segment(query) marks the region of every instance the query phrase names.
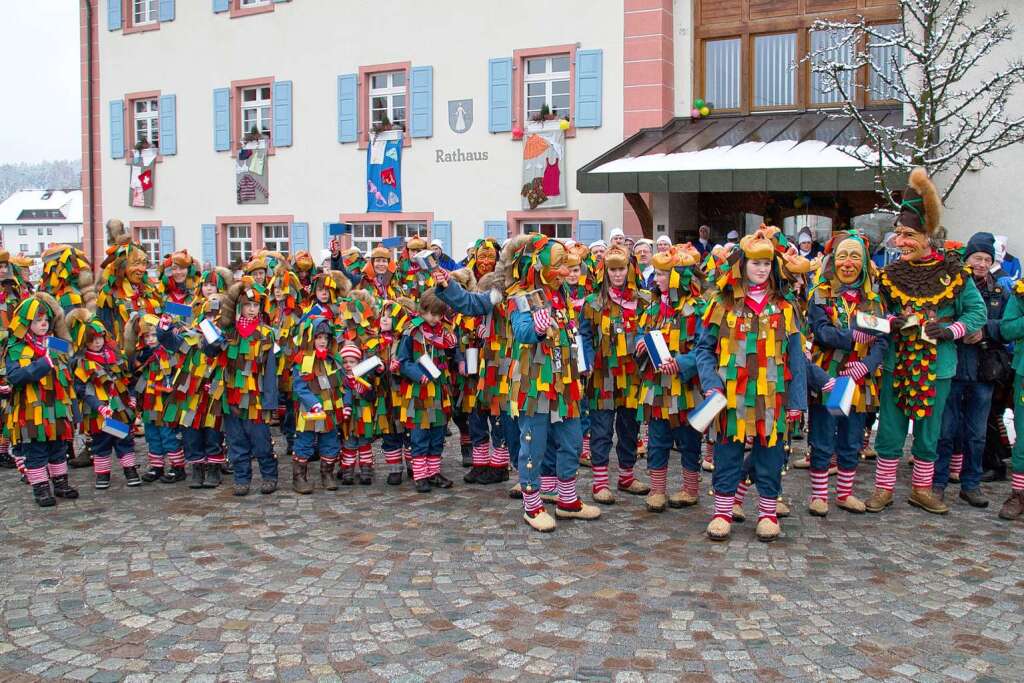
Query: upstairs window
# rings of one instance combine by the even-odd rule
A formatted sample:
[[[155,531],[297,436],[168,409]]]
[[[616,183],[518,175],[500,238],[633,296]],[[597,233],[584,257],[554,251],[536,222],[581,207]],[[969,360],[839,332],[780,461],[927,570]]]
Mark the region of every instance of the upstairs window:
[[[360,222],[358,223],[351,223],[352,232],[351,237],[351,242],[352,246],[360,250],[361,253],[366,254],[374,248],[379,245],[382,239],[383,231],[382,223],[376,222]]]
[[[144,141],[157,148],[159,144],[159,123],[158,98],[145,98],[132,101],[133,118],[136,144]]]
[[[137,233],[139,244],[145,252],[148,258],[149,264],[156,264],[160,262],[160,231],[159,227],[138,227]]]
[[[893,101],[899,99],[899,90],[897,86],[903,61],[901,52],[895,45],[887,44],[887,40],[868,36],[869,43],[868,50],[872,61],[876,68],[869,70],[869,78],[867,98],[871,101]],[[880,32],[889,38],[898,36],[901,32],[901,26],[897,24],[889,24],[874,27]]]
[[[741,70],[741,38],[730,38],[722,40],[710,40],[704,42],[704,67],[705,77],[704,100],[714,105],[715,110],[739,109],[741,103],[740,94]]]
[[[159,0],[132,0],[132,25],[138,26],[158,23],[159,17]]]
[[[407,120],[406,107],[407,88],[405,71],[393,71],[374,74],[370,75],[369,102],[369,119],[372,127],[383,122],[386,118],[393,126],[405,129]]]
[[[265,137],[269,138],[271,131],[271,86],[246,87],[241,89],[241,119],[240,141],[255,128]]]
[[[252,257],[253,253],[252,232],[250,224],[228,224],[226,238],[228,262],[233,267],[237,264],[243,264],[249,261]]]
[[[796,55],[797,35],[793,33],[756,36],[754,40],[754,85],[753,108],[769,108],[790,107],[796,105]]]
[[[525,60],[524,83],[527,121],[531,119],[539,113],[546,104],[551,114],[557,118],[568,116],[570,112],[570,59],[568,54],[541,57],[532,57]]]
[[[263,246],[264,250],[275,251],[286,254],[290,252],[289,225],[286,223],[267,223],[262,225]]]

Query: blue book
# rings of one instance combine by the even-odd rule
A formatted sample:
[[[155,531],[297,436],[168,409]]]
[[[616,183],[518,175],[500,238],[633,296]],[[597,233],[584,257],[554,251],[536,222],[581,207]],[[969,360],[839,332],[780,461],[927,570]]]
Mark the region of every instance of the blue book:
[[[669,351],[663,335],[660,330],[654,330],[643,335],[642,339],[646,347],[646,349],[651,361],[655,367],[659,367],[665,362],[671,359],[671,355]]]
[[[56,336],[49,336],[47,339],[47,346],[48,350],[56,352],[68,354],[71,350],[70,344],[66,341]]]
[[[119,439],[127,437],[131,429],[129,425],[112,418],[105,418],[101,430],[102,431]]]
[[[192,307],[187,305],[171,302],[167,302],[164,307],[164,312],[169,315],[181,318],[185,320],[190,320],[192,316]]]
[[[688,413],[688,422],[693,429],[699,432],[704,432],[711,423],[726,406],[727,402],[726,397],[722,394],[716,391],[706,398]]]
[[[328,226],[328,233],[332,236],[338,236],[347,234],[351,234],[351,225],[344,223],[330,223]]]
[[[847,416],[849,415],[856,388],[856,384],[854,380],[847,376],[839,376],[836,380],[832,390],[828,395],[825,401],[825,406],[829,413],[835,416]]]
[[[380,243],[382,247],[391,249],[392,248],[401,248],[404,240],[400,237],[391,237],[383,239]]]

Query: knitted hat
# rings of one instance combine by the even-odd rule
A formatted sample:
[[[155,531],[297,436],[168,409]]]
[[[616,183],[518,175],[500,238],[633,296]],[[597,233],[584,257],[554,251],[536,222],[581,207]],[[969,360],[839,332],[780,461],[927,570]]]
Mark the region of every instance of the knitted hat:
[[[347,341],[342,348],[340,354],[343,359],[352,359],[357,361],[362,360],[363,354],[362,349],[356,344]]]
[[[924,168],[918,167],[913,170],[908,179],[908,186],[904,191],[896,224],[909,228],[929,236],[933,234],[939,226],[941,218],[942,201],[934,184],[929,177],[927,172]]]
[[[967,243],[965,251],[965,258],[970,257],[972,254],[981,252],[987,254],[994,260],[995,258],[995,238],[993,234],[988,232],[978,232],[971,236]]]
[[[672,244],[672,240],[668,235],[662,234],[657,238],[656,242],[657,244],[666,243],[670,245]]]

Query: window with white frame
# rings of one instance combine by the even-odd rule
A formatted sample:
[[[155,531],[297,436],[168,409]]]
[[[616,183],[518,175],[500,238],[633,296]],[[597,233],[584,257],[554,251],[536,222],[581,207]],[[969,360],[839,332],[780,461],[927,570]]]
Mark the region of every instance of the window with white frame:
[[[269,137],[271,130],[271,86],[260,86],[241,88],[241,124],[240,139],[244,139],[255,127],[263,135]]]
[[[392,224],[393,236],[400,237],[404,240],[414,236],[420,236],[426,238],[428,234],[427,229],[427,224],[424,222],[396,222]]]
[[[27,236],[27,228],[22,227],[18,227],[18,235],[21,236]]]
[[[250,224],[245,223],[243,224],[226,224],[226,231],[227,261],[229,265],[243,264],[250,260],[253,254],[252,231]]]
[[[132,0],[132,19],[134,26],[156,23],[158,19],[159,0]]]
[[[29,249],[29,245],[26,243],[19,243],[19,253],[24,255],[28,253]]]
[[[525,60],[524,80],[526,111],[526,116],[528,120],[539,114],[545,104],[552,115],[560,118],[570,115],[570,72],[569,55],[563,55],[529,58]]]
[[[383,236],[382,223],[360,222],[356,223],[351,223],[352,233],[352,238],[351,242],[352,246],[359,249],[361,253],[367,253],[379,244]]]
[[[404,129],[406,122],[406,75],[404,71],[393,71],[374,74],[370,75],[369,99],[371,126],[384,123],[385,117],[393,126],[400,126]]]
[[[160,262],[160,251],[159,227],[145,227],[143,228],[138,228],[138,238],[139,244],[145,252],[148,258],[149,264],[155,264]]]
[[[889,24],[874,27],[886,38],[880,38],[868,37],[868,51],[874,68],[869,69],[868,88],[868,99],[874,101],[899,100],[899,73],[903,64],[902,54],[899,48],[893,42],[902,34],[902,28],[900,24]]]
[[[290,251],[289,228],[289,224],[285,223],[268,223],[262,225],[263,248],[270,251],[276,251],[286,255]]]
[[[45,250],[45,243],[41,242],[37,242],[37,247],[38,249],[36,253],[38,254],[42,254]]]
[[[520,224],[522,234],[541,233],[551,238],[562,239],[567,239],[572,237],[572,221],[564,222],[525,222]]]
[[[48,236],[52,236],[53,234],[53,228],[49,227],[47,227],[46,230],[46,235]]]
[[[133,108],[135,139],[135,143],[146,141],[152,146],[157,147],[159,142],[159,125],[158,98],[151,99],[139,99],[133,101]]]

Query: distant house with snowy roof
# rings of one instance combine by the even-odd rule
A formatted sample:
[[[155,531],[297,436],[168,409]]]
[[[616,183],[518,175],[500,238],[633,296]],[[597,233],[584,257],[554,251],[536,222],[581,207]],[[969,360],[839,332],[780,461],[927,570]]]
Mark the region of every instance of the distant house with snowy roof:
[[[0,246],[12,253],[38,257],[50,243],[68,244],[80,248],[82,243],[83,198],[82,190],[29,189],[16,192],[0,204]]]

